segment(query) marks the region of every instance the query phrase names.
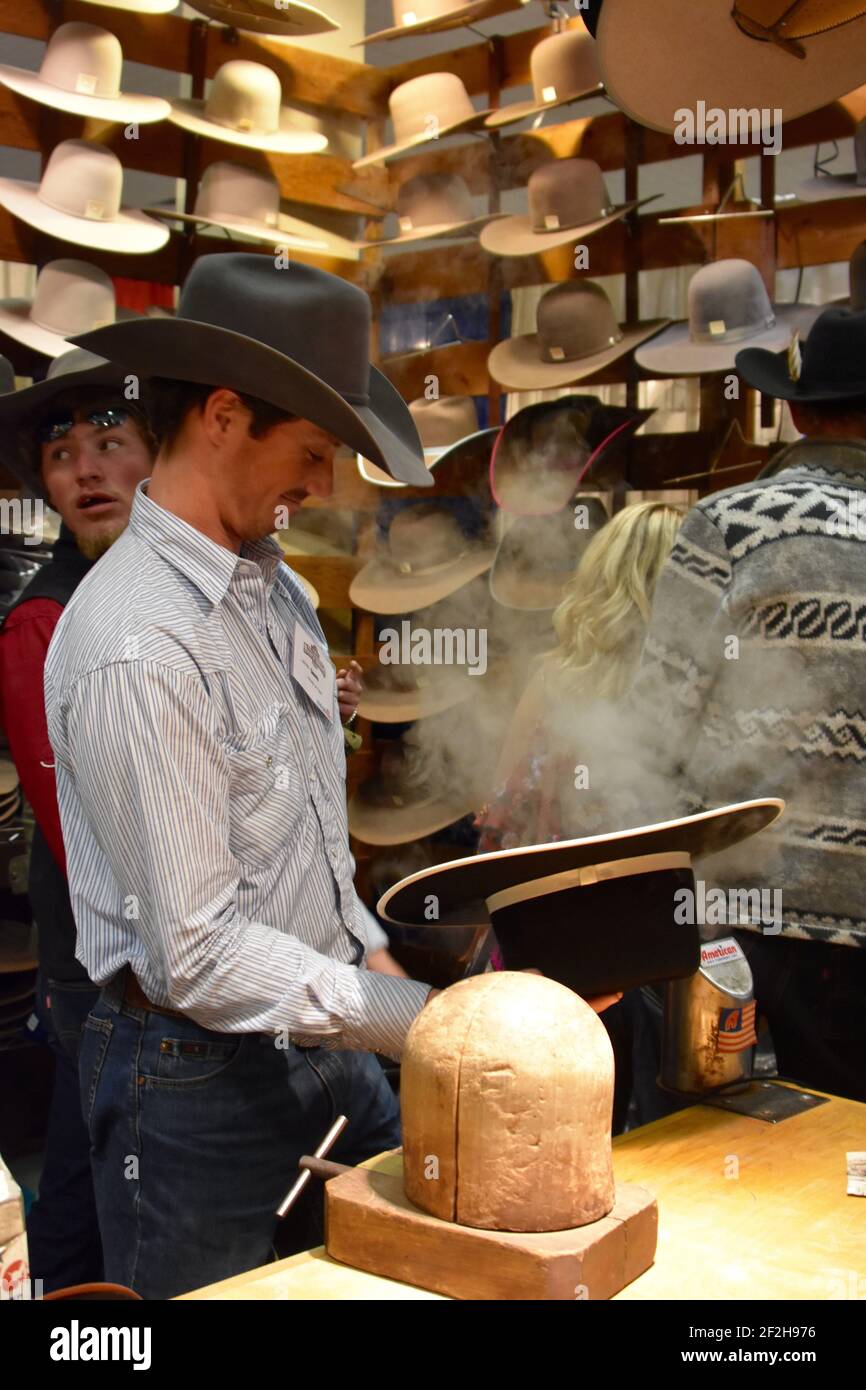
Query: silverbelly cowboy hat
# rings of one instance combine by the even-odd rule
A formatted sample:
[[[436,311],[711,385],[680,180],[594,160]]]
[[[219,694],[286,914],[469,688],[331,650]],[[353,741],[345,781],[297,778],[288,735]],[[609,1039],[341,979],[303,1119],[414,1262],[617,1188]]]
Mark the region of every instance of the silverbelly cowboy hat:
[[[693,974],[699,965],[699,926],[676,920],[680,892],[695,889],[692,861],[725,850],[772,824],[784,810],[784,802],[769,798],[730,805],[672,821],[583,838],[492,852],[432,866],[408,876],[385,892],[376,905],[377,914],[386,922],[404,926],[431,925],[426,912],[432,899],[437,905],[437,921],[448,922],[455,912],[474,909],[480,922],[486,913],[495,931],[506,969],[536,968],[583,995],[595,995]]]
[[[186,0],[192,9],[237,30],[281,38],[302,37],[334,31],[341,27],[327,15],[314,6],[294,0],[243,0]]]
[[[667,132],[675,131],[681,111],[696,112],[701,101],[707,110],[781,109],[784,122],[812,112],[866,83],[866,8],[861,0],[717,0],[590,0],[582,18],[597,40],[600,73],[608,95],[629,117],[646,126]]]
[[[433,485],[416,428],[407,406],[391,383],[369,360],[371,307],[364,291],[327,272],[297,262],[281,270],[271,258],[248,252],[205,256],[193,264],[182,290],[176,317],[118,324],[76,337],[74,342],[134,372],[229,388],[258,398],[322,427],[403,482],[422,487]]]
[[[358,41],[354,46],[403,38],[416,34],[439,33],[521,8],[529,0],[443,0],[392,0],[393,24]]]

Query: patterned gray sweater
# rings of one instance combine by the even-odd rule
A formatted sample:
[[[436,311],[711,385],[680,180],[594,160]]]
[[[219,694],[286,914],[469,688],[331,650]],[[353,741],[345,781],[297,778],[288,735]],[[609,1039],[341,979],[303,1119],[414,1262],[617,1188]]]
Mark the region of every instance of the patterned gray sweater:
[[[631,696],[632,708],[640,712],[641,747],[630,764],[645,792],[642,809],[651,819],[769,794],[784,797],[788,808],[778,824],[734,850],[706,861],[706,881],[724,888],[781,890],[783,935],[866,947],[866,441],[801,441],[787,449],[774,476],[707,497],[689,512],[656,592],[651,623]]]

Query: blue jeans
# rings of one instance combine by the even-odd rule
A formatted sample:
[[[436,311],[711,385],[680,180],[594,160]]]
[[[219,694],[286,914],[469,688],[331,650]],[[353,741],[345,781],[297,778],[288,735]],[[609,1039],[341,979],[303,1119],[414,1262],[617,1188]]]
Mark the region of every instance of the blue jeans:
[[[119,975],[105,990],[85,1023],[80,1062],[82,1105],[89,1130],[94,1181],[107,1280],[130,1286],[147,1299],[165,1299],[265,1264],[274,1256],[275,1210],[296,1179],[301,1155],[313,1152],[338,1114],[347,1114],[349,1123],[328,1157],[352,1165],[400,1143],[399,1108],[376,1057],[367,1053],[276,1046],[273,1035],[212,1033],[192,1021],[144,1011],[123,1003]],[[308,1222],[300,1248],[322,1242],[323,1184],[312,1178],[305,1193]]]

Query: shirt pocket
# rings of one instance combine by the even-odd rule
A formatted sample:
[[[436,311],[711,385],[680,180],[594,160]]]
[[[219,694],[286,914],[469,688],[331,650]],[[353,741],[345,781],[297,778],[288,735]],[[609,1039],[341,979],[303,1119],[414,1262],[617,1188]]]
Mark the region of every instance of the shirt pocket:
[[[296,712],[288,703],[280,702],[267,706],[251,726],[235,732],[228,738],[226,746],[231,769],[230,821],[232,853],[244,864],[267,866],[284,851],[300,831],[307,805],[307,782],[306,759]]]

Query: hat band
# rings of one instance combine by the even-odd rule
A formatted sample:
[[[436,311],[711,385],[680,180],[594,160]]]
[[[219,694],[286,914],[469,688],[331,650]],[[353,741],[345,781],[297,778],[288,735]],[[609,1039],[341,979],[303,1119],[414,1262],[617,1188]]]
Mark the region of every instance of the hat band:
[[[724,327],[714,332],[711,327],[707,330],[690,330],[690,337],[693,342],[704,344],[729,343],[745,340],[770,329],[776,326],[777,320],[775,314],[770,313],[760,324],[753,324],[731,329]]]
[[[591,225],[595,221],[612,216],[616,210],[614,205],[609,205],[588,216],[584,216],[567,223],[562,221],[556,213],[542,214],[538,221],[533,221],[532,232],[542,234],[554,231],[568,231],[574,228]]]
[[[391,562],[402,575],[411,575],[415,577],[425,577],[452,567],[456,561],[467,556],[468,550],[464,547],[452,558],[434,565],[420,566],[409,561],[398,561],[392,557]]]
[[[623,338],[622,330],[618,330],[616,334],[611,336],[604,342],[594,346],[587,351],[573,352],[560,345],[553,344],[542,347],[542,354],[546,352],[547,356],[542,356],[542,360],[554,363],[579,361],[593,356],[621,342]]]
[[[206,110],[205,118],[215,124],[244,135],[273,136],[279,134],[279,123],[275,126],[265,126],[256,124],[251,117],[238,117],[234,120],[222,118]]]
[[[49,199],[45,195],[41,185],[37,196],[45,205],[67,216],[72,216],[86,220],[115,222],[115,214],[107,209],[107,204],[101,199],[87,199],[83,210],[73,210]]]
[[[484,900],[491,915],[507,907],[554,893],[629,876],[675,868],[690,868],[692,860],[689,853],[677,851],[669,851],[604,862],[564,871],[518,884],[490,895]]]

